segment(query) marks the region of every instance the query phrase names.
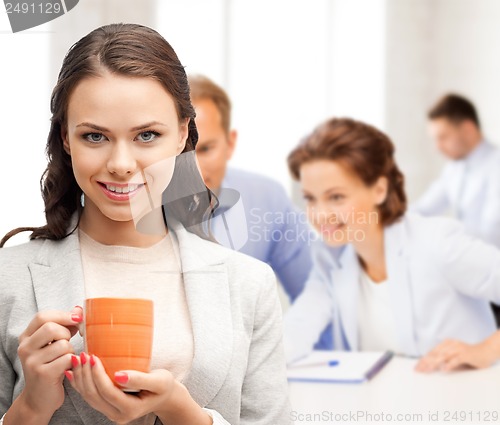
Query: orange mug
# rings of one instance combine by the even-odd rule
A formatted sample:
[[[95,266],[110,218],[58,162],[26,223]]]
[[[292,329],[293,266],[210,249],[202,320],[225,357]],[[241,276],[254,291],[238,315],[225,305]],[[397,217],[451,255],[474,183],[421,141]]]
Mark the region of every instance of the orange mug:
[[[86,349],[87,353],[96,355],[101,360],[108,375],[113,382],[115,373],[121,370],[135,370],[143,372],[149,372],[151,359],[153,336],[153,301],[144,299],[106,298],[91,298],[86,300],[85,321],[85,329]]]

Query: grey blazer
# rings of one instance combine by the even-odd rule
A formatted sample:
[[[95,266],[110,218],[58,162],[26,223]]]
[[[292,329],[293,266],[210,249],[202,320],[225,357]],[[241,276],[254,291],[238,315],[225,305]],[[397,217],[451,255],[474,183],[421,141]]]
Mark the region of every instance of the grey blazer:
[[[292,423],[289,403],[282,335],[281,308],[277,294],[275,276],[269,266],[252,258],[203,239],[183,229],[177,229],[174,233],[178,242],[186,295],[193,329],[194,343],[194,356],[192,366],[183,382],[196,402],[202,407],[216,410],[231,424],[279,425]],[[22,245],[0,249],[0,418],[5,413],[24,387],[23,371],[17,354],[18,338],[37,311],[53,309],[69,311],[76,305],[84,305],[84,284],[78,237],[76,232],[61,241],[35,240]],[[53,416],[50,425],[104,425],[113,423],[89,406],[65,379],[65,402]],[[77,353],[83,350],[83,339],[78,334],[71,340]]]

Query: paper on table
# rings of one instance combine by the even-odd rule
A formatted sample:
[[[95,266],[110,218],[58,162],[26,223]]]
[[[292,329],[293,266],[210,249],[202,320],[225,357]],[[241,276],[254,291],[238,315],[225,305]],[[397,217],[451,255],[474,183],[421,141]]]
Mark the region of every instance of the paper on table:
[[[311,355],[293,363],[289,367],[287,371],[288,381],[347,383],[361,383],[369,380],[385,366],[393,356],[393,352],[346,352],[324,351],[314,351]],[[340,363],[334,367],[325,365],[331,360],[336,360]],[[313,366],[307,367],[304,365],[322,363],[326,366]]]

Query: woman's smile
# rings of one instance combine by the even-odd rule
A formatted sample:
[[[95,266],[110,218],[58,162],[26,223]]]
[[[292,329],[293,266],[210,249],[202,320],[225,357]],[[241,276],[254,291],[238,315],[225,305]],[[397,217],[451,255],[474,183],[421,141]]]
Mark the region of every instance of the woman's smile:
[[[105,195],[112,200],[119,201],[127,201],[135,196],[146,184],[128,183],[122,184],[124,183],[103,182],[97,181],[102,190]]]
[[[320,230],[322,234],[333,234],[337,231],[342,230],[345,226],[345,224],[344,223],[340,223],[338,224],[328,224],[320,225]]]

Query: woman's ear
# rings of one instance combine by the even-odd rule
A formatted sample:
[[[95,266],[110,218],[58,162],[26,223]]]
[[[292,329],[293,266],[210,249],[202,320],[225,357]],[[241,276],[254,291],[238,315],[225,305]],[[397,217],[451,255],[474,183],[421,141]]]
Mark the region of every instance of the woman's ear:
[[[187,138],[189,134],[189,126],[190,118],[186,118],[186,119],[180,122],[179,129],[179,141],[177,149],[177,155],[179,155],[184,150]]]
[[[66,129],[62,127],[61,130],[61,138],[63,141],[63,147],[65,151],[68,155],[71,155],[69,142],[68,139],[67,131]]]
[[[388,193],[388,181],[387,177],[383,176],[380,176],[373,186],[373,191],[375,199],[375,204],[377,205],[381,205],[386,201]]]

